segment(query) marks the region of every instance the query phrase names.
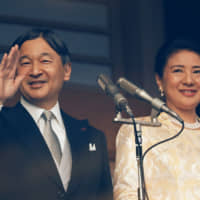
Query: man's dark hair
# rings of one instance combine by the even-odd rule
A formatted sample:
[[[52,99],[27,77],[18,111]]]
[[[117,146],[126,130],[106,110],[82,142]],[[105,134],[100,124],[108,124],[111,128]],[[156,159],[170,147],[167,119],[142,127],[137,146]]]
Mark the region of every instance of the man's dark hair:
[[[67,46],[64,41],[61,40],[56,34],[56,33],[49,29],[43,28],[34,28],[17,37],[17,39],[13,42],[12,46],[16,45],[16,43],[19,47],[19,49],[20,49],[23,43],[28,40],[32,40],[38,38],[43,38],[51,47],[53,49],[60,55],[63,65],[70,61],[70,53]]]

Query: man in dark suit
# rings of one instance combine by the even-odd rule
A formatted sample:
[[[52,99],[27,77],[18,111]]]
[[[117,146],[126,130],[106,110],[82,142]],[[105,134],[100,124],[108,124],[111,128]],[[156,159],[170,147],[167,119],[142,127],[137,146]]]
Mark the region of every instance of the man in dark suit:
[[[0,66],[0,105],[1,105],[0,118],[0,200],[55,200],[59,199],[68,200],[112,200],[112,185],[108,162],[107,151],[104,134],[89,125],[87,121],[83,120],[77,120],[64,113],[60,108],[58,100],[59,94],[64,82],[69,81],[71,73],[71,66],[68,49],[64,43],[51,30],[38,29],[34,29],[18,37],[14,43],[8,55],[4,53]],[[4,102],[14,95],[19,89],[22,95],[20,101],[16,106],[11,108],[3,107]]]

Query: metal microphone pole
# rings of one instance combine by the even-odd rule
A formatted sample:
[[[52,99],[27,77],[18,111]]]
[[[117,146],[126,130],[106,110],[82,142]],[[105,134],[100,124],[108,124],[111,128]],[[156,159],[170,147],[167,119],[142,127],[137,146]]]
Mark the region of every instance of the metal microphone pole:
[[[157,110],[153,109],[152,108],[151,117],[151,121],[147,121],[137,120],[134,119],[134,114],[133,116],[132,111],[128,113],[131,118],[123,118],[121,114],[121,110],[120,109],[116,107],[117,112],[113,122],[117,123],[126,124],[132,124],[134,127],[135,138],[136,150],[136,157],[138,172],[138,200],[145,200],[146,191],[145,190],[144,172],[143,165],[143,160],[142,141],[142,131],[141,126],[145,126],[160,127],[161,125],[161,123],[157,120],[157,116],[159,113]],[[131,112],[131,116],[130,114]]]
[[[138,200],[145,200],[145,196],[144,179],[144,174],[142,156],[142,139],[141,124],[135,121],[133,114],[131,116],[132,121],[131,125],[132,123],[134,127],[135,138],[136,150],[136,156],[138,171]],[[130,124],[130,120],[127,121],[121,117],[121,113],[122,112],[118,111],[116,116],[114,120],[113,121],[115,122],[126,123]]]
[[[136,156],[138,171],[138,200],[145,200],[145,196],[144,179],[144,172],[143,168],[142,153],[142,134],[141,127],[140,123],[136,123],[134,119],[132,117],[134,129],[135,135],[136,152]]]

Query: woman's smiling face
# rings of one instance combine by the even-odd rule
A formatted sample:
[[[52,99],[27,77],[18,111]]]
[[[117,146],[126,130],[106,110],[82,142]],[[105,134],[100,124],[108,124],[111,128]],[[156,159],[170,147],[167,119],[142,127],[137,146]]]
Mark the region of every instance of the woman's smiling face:
[[[170,55],[165,66],[163,76],[161,79],[158,75],[156,75],[157,85],[163,89],[165,94],[167,106],[174,110],[175,112],[179,113],[179,111],[188,110],[195,110],[200,101],[200,55],[192,51],[186,50],[180,50]]]

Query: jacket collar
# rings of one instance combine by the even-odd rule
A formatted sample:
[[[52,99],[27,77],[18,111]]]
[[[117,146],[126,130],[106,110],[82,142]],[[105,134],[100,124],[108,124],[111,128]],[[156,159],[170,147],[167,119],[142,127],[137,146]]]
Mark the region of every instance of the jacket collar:
[[[16,135],[17,142],[21,143],[20,144],[27,156],[27,160],[38,162],[38,165],[43,172],[43,174],[49,178],[52,181],[60,188],[64,190],[60,177],[53,159],[52,158],[51,154],[44,140],[40,131],[32,117],[30,115],[23,106],[19,103],[13,108],[12,115],[13,117],[9,118],[9,119],[16,129],[17,130]]]

